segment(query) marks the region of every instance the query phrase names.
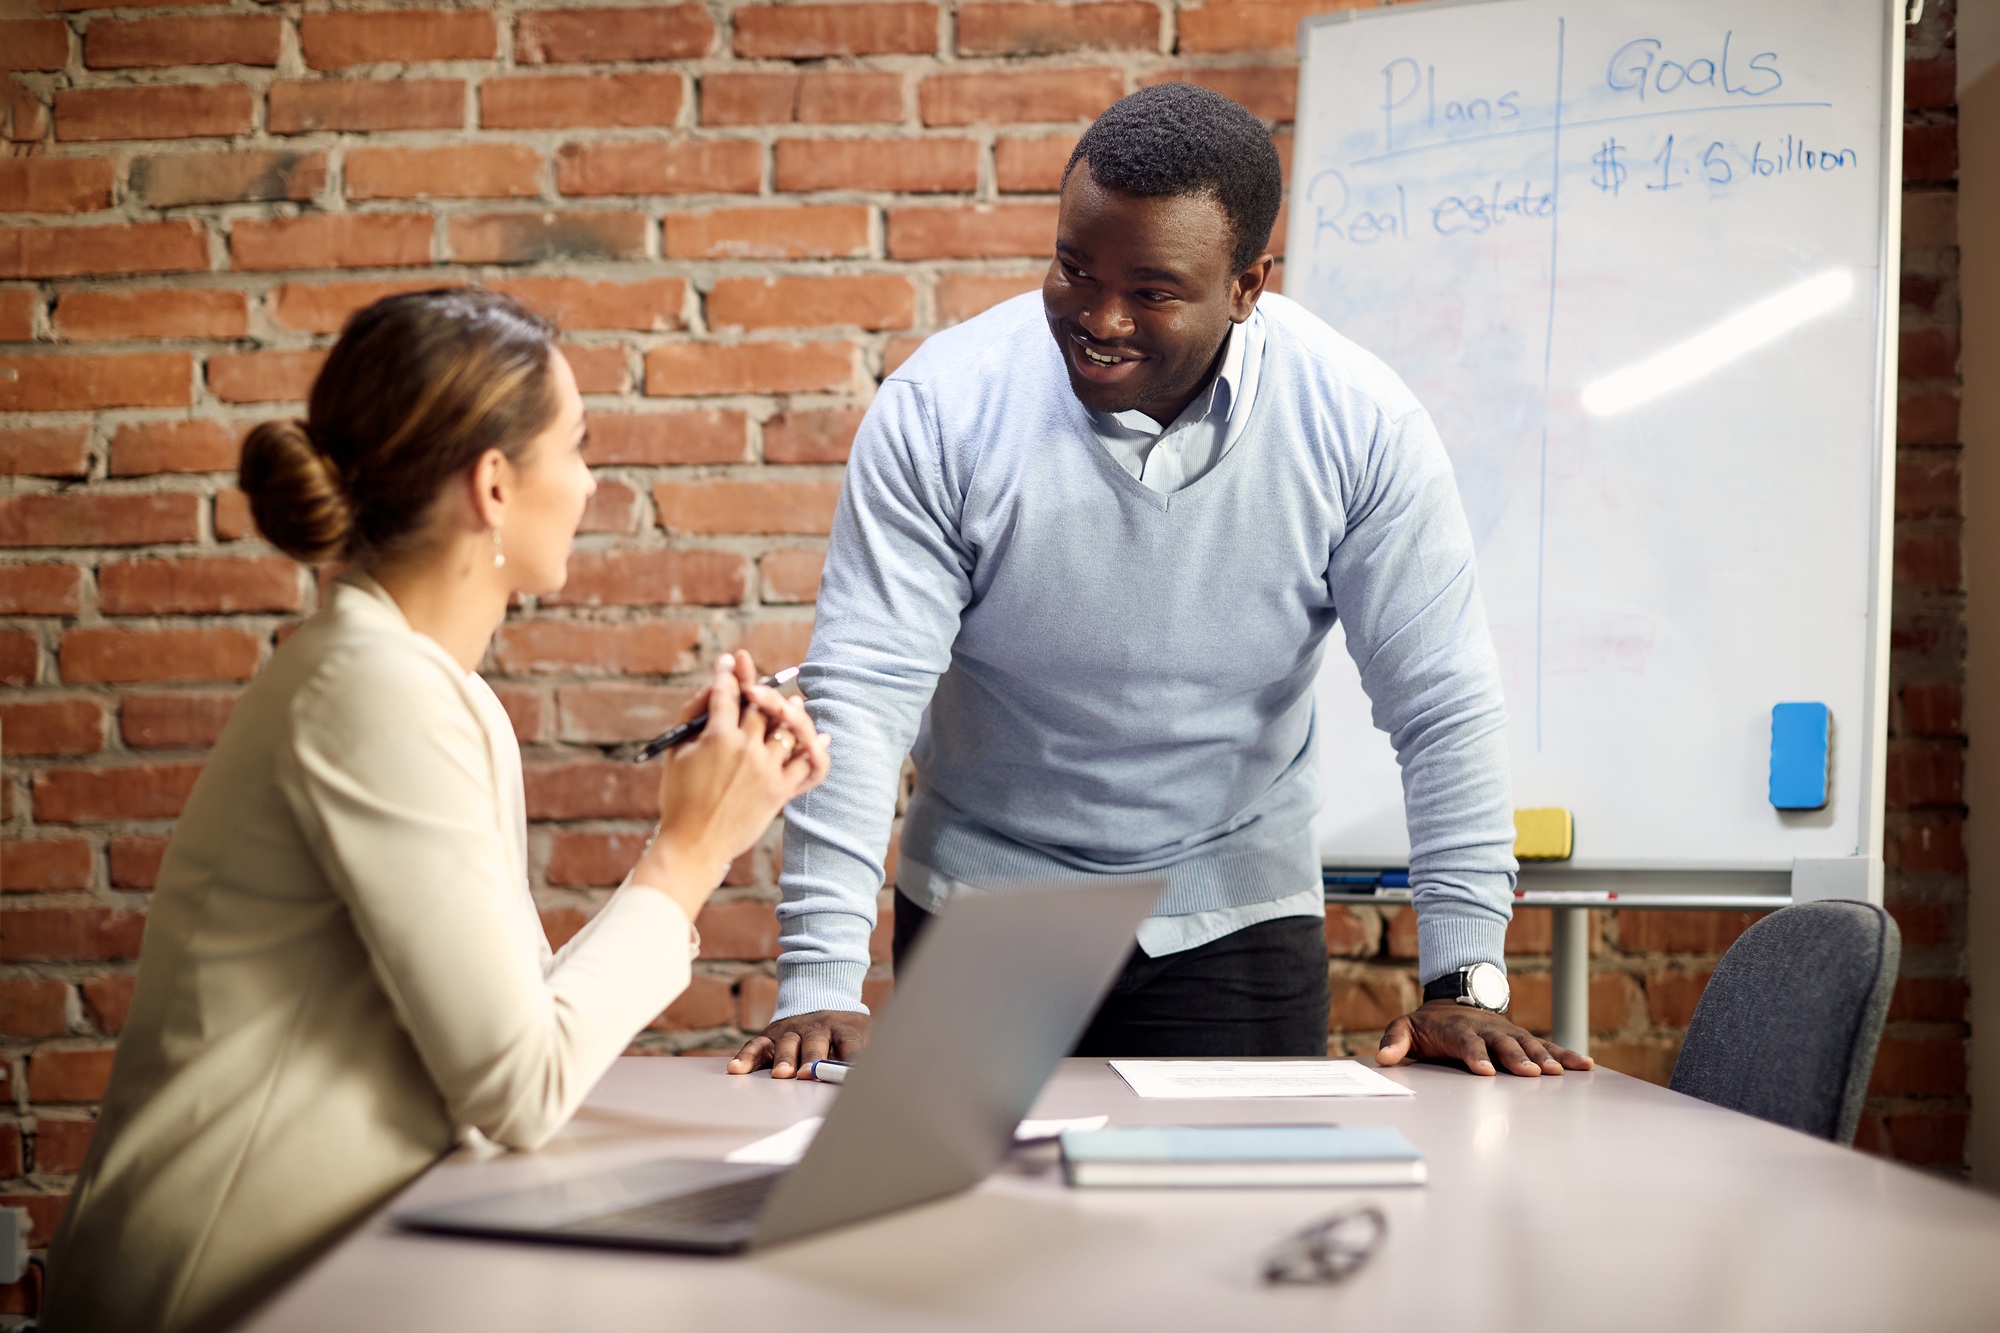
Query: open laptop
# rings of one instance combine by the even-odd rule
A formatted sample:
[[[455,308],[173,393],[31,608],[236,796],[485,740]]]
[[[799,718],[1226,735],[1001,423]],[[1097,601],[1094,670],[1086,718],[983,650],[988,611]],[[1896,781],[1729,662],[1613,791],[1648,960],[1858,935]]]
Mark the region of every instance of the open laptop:
[[[964,1190],[984,1179],[1010,1147],[1015,1128],[1063,1056],[1072,1048],[1132,947],[1136,931],[1164,891],[1163,878],[1140,878],[1066,885],[1033,885],[958,894],[932,922],[896,986],[895,994],[807,1152],[795,1166],[771,1166],[682,1159],[659,1160],[518,1191],[398,1212],[397,1224],[420,1231],[609,1246],[722,1253],[758,1247]]]

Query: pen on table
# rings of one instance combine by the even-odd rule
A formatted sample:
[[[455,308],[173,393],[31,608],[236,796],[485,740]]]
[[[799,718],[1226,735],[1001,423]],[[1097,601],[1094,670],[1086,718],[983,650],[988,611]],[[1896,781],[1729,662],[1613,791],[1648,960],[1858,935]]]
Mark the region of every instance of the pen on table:
[[[705,712],[670,729],[647,743],[634,758],[634,762],[647,762],[669,749],[691,740],[700,735],[710,718]],[[756,683],[769,688],[779,688],[793,680],[799,673],[799,667],[790,667],[766,677]]]
[[[848,1062],[824,1059],[811,1062],[807,1069],[814,1079],[822,1082],[838,1084],[843,1082],[850,1067]]]

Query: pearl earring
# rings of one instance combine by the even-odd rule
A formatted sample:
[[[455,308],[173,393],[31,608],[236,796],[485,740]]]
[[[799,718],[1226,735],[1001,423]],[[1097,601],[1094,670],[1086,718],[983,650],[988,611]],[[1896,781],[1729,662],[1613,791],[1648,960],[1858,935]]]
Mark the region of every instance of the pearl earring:
[[[506,563],[506,558],[502,548],[501,532],[497,526],[492,531],[494,551],[493,558],[493,564],[495,568],[502,568]]]

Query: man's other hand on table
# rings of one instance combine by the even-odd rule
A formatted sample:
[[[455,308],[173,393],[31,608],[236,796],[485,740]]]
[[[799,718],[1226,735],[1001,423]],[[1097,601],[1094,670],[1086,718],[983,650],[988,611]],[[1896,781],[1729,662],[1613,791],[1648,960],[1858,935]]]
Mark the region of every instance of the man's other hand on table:
[[[795,1015],[772,1022],[763,1034],[750,1038],[727,1066],[730,1074],[746,1074],[770,1065],[773,1079],[797,1078],[819,1059],[851,1060],[868,1042],[871,1018],[867,1013],[823,1010]]]
[[[1502,1014],[1447,1000],[1433,1000],[1394,1020],[1385,1030],[1376,1057],[1377,1065],[1392,1066],[1416,1059],[1460,1061],[1474,1075],[1493,1076],[1497,1067],[1517,1076],[1561,1075],[1565,1069],[1583,1071],[1593,1068],[1592,1058],[1536,1037]]]

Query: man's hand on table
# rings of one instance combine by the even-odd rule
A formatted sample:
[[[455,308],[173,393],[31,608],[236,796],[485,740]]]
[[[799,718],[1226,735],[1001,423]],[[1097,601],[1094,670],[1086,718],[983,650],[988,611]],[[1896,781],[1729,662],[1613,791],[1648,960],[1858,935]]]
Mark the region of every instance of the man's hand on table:
[[[1502,1014],[1447,1000],[1434,1000],[1395,1020],[1385,1029],[1376,1058],[1377,1065],[1390,1066],[1420,1058],[1461,1061],[1474,1075],[1493,1076],[1498,1066],[1517,1076],[1559,1075],[1565,1070],[1591,1070],[1593,1059],[1531,1035]]]
[[[746,1074],[769,1065],[774,1079],[796,1078],[815,1061],[824,1058],[850,1060],[869,1042],[870,1015],[858,1012],[824,1010],[795,1015],[771,1023],[763,1034],[749,1039],[727,1066],[729,1074]]]

